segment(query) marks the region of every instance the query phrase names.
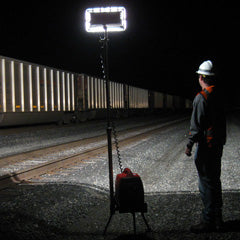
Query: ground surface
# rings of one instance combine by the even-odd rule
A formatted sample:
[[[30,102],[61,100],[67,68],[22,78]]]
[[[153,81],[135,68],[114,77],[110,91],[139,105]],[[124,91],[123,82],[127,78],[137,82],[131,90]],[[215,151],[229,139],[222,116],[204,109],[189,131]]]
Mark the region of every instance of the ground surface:
[[[123,163],[123,167],[128,167],[140,175],[144,184],[145,194],[145,200],[148,205],[148,211],[146,217],[153,231],[148,233],[140,215],[137,215],[137,239],[240,239],[240,207],[239,203],[240,195],[240,181],[239,177],[240,169],[240,123],[235,117],[228,117],[228,138],[222,159],[222,177],[224,206],[223,211],[223,217],[225,222],[226,232],[222,233],[194,234],[189,231],[189,227],[193,224],[198,223],[202,206],[198,192],[197,181],[197,174],[192,159],[185,156],[184,151],[186,143],[186,135],[188,131],[189,121],[185,121],[163,131],[157,132],[150,137],[120,150]],[[133,239],[132,214],[121,214],[117,212],[113,217],[106,236],[101,236],[108,219],[109,215],[108,172],[107,156],[100,156],[87,163],[76,166],[55,175],[48,174],[30,184],[24,184],[17,187],[0,192],[0,215],[1,219],[0,232],[1,239]],[[114,176],[119,173],[117,159],[114,153]]]

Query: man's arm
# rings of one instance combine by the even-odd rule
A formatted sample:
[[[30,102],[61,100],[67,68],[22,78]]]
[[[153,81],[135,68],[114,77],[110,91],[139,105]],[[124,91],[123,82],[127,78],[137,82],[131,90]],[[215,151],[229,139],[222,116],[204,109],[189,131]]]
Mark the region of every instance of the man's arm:
[[[193,148],[194,143],[201,141],[204,137],[204,130],[206,115],[206,102],[202,95],[200,94],[198,94],[195,98],[193,104],[193,109],[190,124],[190,130],[188,140],[189,138],[188,144],[187,142],[187,147],[185,152],[187,156],[191,156],[192,146]]]

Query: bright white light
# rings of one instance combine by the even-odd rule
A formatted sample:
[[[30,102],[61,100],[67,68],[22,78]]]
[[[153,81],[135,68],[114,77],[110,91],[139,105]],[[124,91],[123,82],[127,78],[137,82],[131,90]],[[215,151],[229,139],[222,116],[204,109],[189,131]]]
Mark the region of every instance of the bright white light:
[[[126,9],[123,7],[99,7],[97,8],[90,8],[86,9],[85,14],[85,27],[87,32],[105,32],[105,28],[106,26],[108,32],[112,32],[125,31],[126,29],[127,24],[126,19]],[[112,22],[110,21],[106,23],[106,17],[111,15],[112,14],[113,16],[113,13],[119,14],[119,16],[118,22]],[[97,23],[93,21],[93,16],[98,16],[98,20]],[[102,23],[100,18],[99,20],[99,16],[101,19],[101,15],[103,20]],[[115,19],[116,21],[116,17],[117,15],[116,14]]]

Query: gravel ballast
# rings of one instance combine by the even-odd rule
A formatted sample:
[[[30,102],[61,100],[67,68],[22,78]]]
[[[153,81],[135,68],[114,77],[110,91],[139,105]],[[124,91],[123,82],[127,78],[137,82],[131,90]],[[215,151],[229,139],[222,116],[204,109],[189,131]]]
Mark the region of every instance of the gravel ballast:
[[[239,174],[240,170],[239,155],[240,128],[238,124],[230,119],[228,126],[228,140],[224,150],[222,168],[223,200],[224,201],[223,216],[227,232],[218,233],[194,234],[189,231],[190,226],[199,222],[202,205],[197,188],[197,174],[192,159],[185,156],[184,152],[189,124],[187,120],[139,142],[121,149],[122,162],[124,167],[128,167],[139,174],[143,180],[145,191],[145,200],[148,205],[148,212],[146,216],[152,231],[148,233],[140,214],[137,214],[137,239],[240,239],[240,207],[239,203],[240,195],[240,183]],[[0,216],[1,220],[0,231],[0,239],[133,239],[132,214],[121,214],[117,212],[113,217],[105,237],[102,234],[109,215],[108,171],[107,156],[101,156],[97,158],[53,175],[47,174],[33,183],[20,185],[15,188],[7,189],[0,192]],[[114,155],[114,177],[119,171],[115,153]]]
[[[1,235],[1,239],[85,239],[132,239],[133,235],[132,217],[131,214],[122,214],[116,213],[113,217],[105,237],[102,236],[103,231],[109,215],[109,206],[108,193],[100,189],[95,189],[90,186],[82,185],[54,184],[45,184],[47,185],[21,186],[14,190],[14,196],[13,198],[1,203]],[[240,235],[239,230],[239,215],[240,211],[239,202],[239,192],[229,192],[225,191],[223,195],[224,203],[224,216],[225,224],[229,226],[227,232],[223,233],[194,234],[189,231],[189,226],[194,223],[198,222],[201,207],[201,203],[199,198],[198,193],[162,193],[146,194],[145,200],[148,204],[148,212],[146,215],[148,222],[152,229],[152,232],[145,232],[146,228],[140,215],[137,213],[137,233],[138,239],[239,239]]]

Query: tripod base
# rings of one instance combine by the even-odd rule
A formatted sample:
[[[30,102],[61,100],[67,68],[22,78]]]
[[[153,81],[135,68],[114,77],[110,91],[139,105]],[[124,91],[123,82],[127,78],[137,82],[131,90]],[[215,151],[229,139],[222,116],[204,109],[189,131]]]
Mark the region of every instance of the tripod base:
[[[104,230],[103,235],[106,235],[107,229],[115,212],[112,212],[110,216]],[[150,233],[151,229],[145,217],[144,212],[141,212],[141,215],[147,228],[147,232],[148,230]],[[131,212],[131,213],[133,217],[133,223],[134,235],[136,235],[136,221],[135,212]]]

